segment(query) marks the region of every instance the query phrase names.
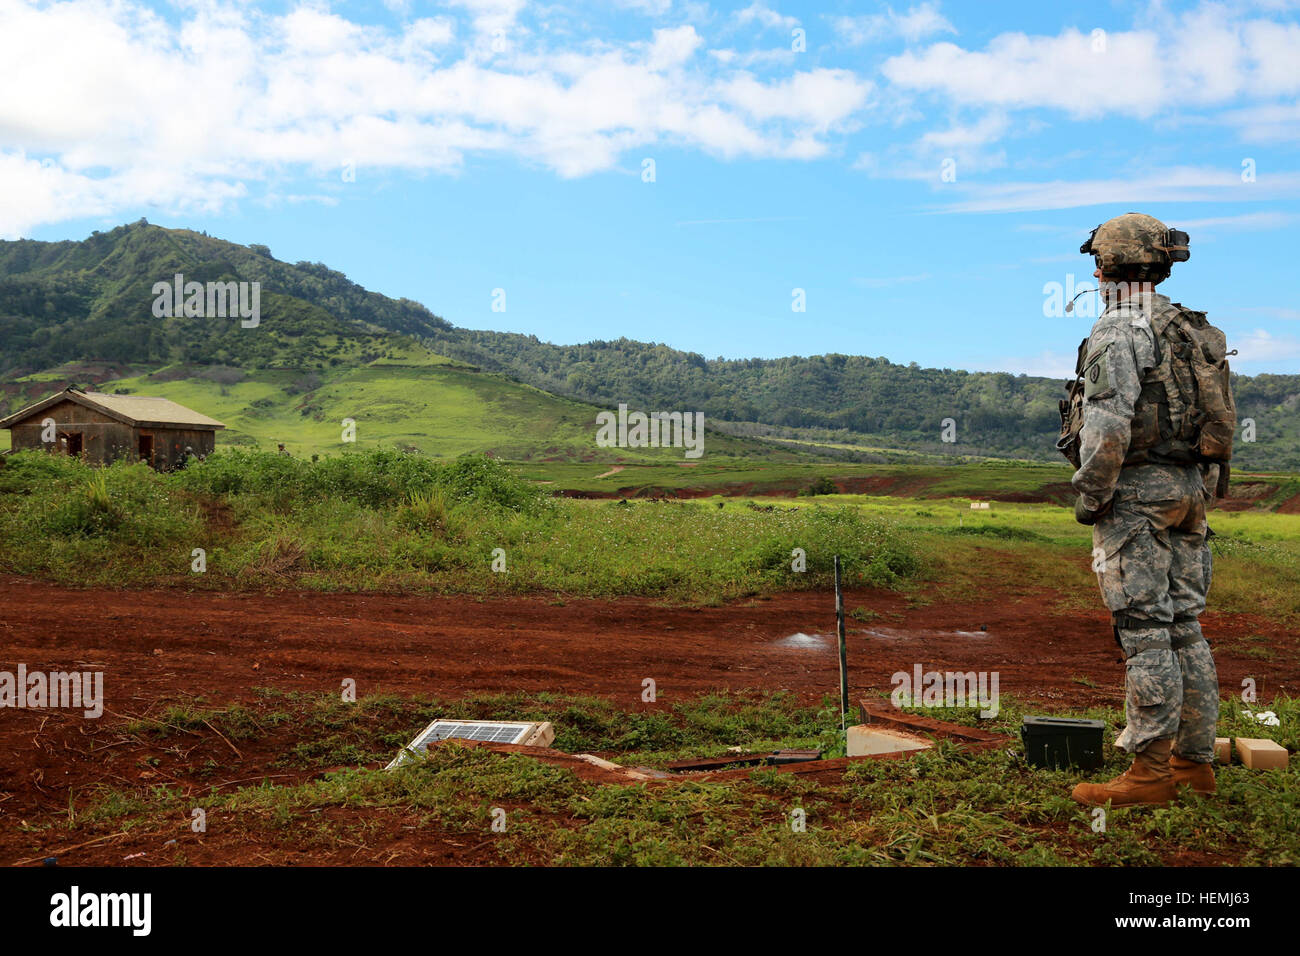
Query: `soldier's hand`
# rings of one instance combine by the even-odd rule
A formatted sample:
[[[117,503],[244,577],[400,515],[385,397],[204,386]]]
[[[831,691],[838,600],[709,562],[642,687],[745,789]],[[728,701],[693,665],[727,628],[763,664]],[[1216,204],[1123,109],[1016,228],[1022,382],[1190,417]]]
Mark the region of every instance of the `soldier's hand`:
[[[1113,496],[1103,505],[1095,511],[1088,508],[1084,497],[1081,493],[1076,499],[1074,511],[1076,521],[1083,525],[1092,526],[1100,518],[1111,510],[1113,503]]]

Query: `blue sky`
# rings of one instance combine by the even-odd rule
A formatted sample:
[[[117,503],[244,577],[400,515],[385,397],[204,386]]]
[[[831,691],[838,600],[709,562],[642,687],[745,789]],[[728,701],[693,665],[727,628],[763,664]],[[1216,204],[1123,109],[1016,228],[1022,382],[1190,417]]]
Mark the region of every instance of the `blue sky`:
[[[1096,311],[1050,316],[1045,289],[1089,286],[1091,262],[1076,250],[1093,226],[1118,213],[1143,210],[1191,233],[1191,255],[1161,290],[1206,312],[1227,331],[1241,371],[1300,372],[1300,299],[1293,278],[1300,210],[1300,4],[1289,2],[1108,4],[695,2],[643,0],[542,4],[497,0],[289,3],[0,0],[0,142],[0,238],[72,239],[140,217],[245,243],[267,243],[279,259],[322,261],[376,292],[416,299],[458,326],[525,332],[560,344],[625,336],[726,358],[845,352],[942,367],[1065,375]],[[494,289],[505,289],[505,312],[492,311]],[[804,291],[806,312],[791,310],[796,288]]]

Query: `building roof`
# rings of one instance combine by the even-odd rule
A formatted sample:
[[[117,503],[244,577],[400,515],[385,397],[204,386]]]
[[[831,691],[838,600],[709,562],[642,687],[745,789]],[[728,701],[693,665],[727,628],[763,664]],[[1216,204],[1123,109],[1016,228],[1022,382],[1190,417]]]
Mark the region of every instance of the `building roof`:
[[[225,424],[165,398],[84,392],[72,386],[1,420],[0,428],[8,428],[66,399],[101,412],[134,427],[179,427],[214,430],[224,428]]]

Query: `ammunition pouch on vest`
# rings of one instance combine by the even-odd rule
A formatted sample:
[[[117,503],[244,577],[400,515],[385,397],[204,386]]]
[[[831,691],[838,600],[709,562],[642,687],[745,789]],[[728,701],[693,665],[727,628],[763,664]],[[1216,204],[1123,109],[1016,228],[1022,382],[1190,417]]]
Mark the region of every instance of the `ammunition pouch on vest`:
[[[1231,389],[1228,355],[1225,334],[1207,321],[1205,314],[1172,303],[1149,316],[1154,338],[1157,365],[1144,373],[1133,415],[1131,439],[1124,466],[1144,463],[1173,464],[1220,463],[1219,496],[1225,493],[1237,417]],[[1085,385],[1083,377],[1088,339],[1080,345],[1074,380],[1067,382],[1067,397],[1059,403],[1062,422],[1057,448],[1076,468],[1080,467],[1080,440],[1085,402]]]
[[[1080,435],[1083,424],[1083,414],[1085,385],[1082,377],[1087,353],[1088,338],[1084,338],[1079,347],[1074,378],[1066,382],[1067,396],[1058,403],[1062,422],[1058,441],[1055,446],[1077,470],[1081,466]]]

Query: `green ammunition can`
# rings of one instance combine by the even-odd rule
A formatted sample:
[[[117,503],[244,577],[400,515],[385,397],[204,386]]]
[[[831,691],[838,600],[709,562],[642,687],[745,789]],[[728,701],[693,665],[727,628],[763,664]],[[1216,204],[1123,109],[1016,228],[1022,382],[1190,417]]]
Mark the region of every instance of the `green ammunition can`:
[[[1050,769],[1076,768],[1086,770],[1097,769],[1102,763],[1104,721],[1088,719],[1044,716],[1025,716],[1023,720],[1021,734],[1027,760],[1033,766]]]

